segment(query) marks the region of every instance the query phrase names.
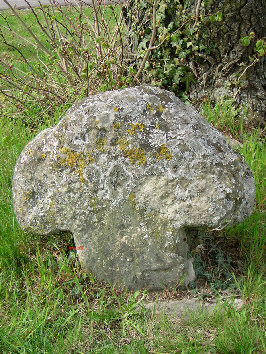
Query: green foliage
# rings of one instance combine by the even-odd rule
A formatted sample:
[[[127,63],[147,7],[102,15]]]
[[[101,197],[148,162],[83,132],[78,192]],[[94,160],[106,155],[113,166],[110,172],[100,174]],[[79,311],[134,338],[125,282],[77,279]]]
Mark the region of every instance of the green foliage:
[[[172,91],[185,99],[191,84],[196,81],[194,66],[197,62],[200,55],[208,55],[212,49],[211,47],[206,47],[204,39],[207,34],[204,33],[203,26],[206,22],[210,28],[213,22],[220,22],[223,18],[220,11],[215,14],[206,17],[202,16],[194,17],[185,2],[177,0],[158,0],[156,10],[156,36],[149,59],[145,64],[143,72],[142,80],[149,83]],[[124,14],[130,31],[133,49],[138,52],[138,63],[144,56],[148,49],[151,36],[153,16],[152,13],[152,2],[134,0],[130,2],[129,10]]]
[[[261,57],[265,54],[266,48],[265,40],[263,38],[261,39],[257,39],[255,38],[255,34],[256,33],[252,32],[247,36],[245,36],[240,39],[242,45],[245,46],[250,46],[251,43],[253,43],[255,56]]]
[[[257,40],[256,45],[256,52],[257,52],[259,56],[263,56],[265,53],[266,49],[266,45],[264,41],[262,40],[264,39],[259,39],[261,40]]]
[[[199,253],[195,255],[193,264],[194,266],[197,279],[201,279],[208,282],[213,290],[219,291],[227,289],[234,284],[234,280],[232,276],[232,271],[231,258],[225,255],[224,251],[219,246],[213,247],[208,250],[208,256],[205,260],[202,252],[202,254]],[[207,240],[210,242],[215,243],[215,238]],[[209,263],[208,265],[207,260]]]
[[[243,46],[249,46],[250,44],[250,37],[248,36],[243,37],[241,38],[241,42]]]

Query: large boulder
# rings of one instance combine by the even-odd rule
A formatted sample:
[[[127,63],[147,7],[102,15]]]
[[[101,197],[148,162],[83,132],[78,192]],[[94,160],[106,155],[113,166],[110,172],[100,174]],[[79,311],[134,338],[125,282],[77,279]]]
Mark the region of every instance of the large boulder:
[[[195,278],[191,260],[187,258],[189,228],[220,228],[240,222],[250,215],[253,209],[255,192],[252,174],[242,157],[231,149],[223,135],[210,125],[191,107],[183,103],[171,93],[154,87],[142,86],[117,91],[107,92],[91,96],[73,106],[57,126],[43,131],[25,147],[16,164],[13,182],[14,210],[20,225],[24,230],[44,235],[66,229],[73,234],[79,259],[84,270],[92,271],[100,280],[123,283],[130,289],[146,288],[151,290],[175,286],[182,280],[186,284]]]

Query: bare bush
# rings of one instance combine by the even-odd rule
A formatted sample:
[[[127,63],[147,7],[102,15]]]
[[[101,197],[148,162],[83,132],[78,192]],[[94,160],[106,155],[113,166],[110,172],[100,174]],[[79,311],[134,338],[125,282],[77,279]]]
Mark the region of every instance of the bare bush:
[[[116,1],[110,5],[104,5],[104,1],[100,2],[93,0],[91,6],[86,6],[81,0],[77,0],[72,4],[65,0],[65,6],[60,6],[56,0],[50,0],[49,6],[42,6],[39,0],[39,7],[33,8],[28,0],[24,0],[29,9],[26,13],[30,14],[31,23],[25,19],[25,15],[11,6],[9,1],[3,0],[9,7],[10,11],[0,13],[0,45],[2,49],[2,54],[0,58],[0,95],[5,98],[23,106],[37,102],[45,109],[52,110],[52,107],[64,104],[98,91],[110,90],[128,85],[132,82],[135,72],[128,67],[126,46],[123,40],[126,28],[121,9],[117,4],[122,5],[123,1]],[[11,16],[16,19],[16,23],[10,20]]]

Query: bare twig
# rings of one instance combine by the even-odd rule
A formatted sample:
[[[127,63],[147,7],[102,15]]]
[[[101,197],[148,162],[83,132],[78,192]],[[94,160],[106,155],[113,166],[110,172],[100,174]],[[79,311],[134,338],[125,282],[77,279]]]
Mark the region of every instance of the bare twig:
[[[153,44],[155,40],[156,32],[156,12],[157,0],[154,0],[153,5],[153,13],[152,34],[150,40],[148,49],[147,49],[140,66],[138,70],[138,71],[134,77],[133,82],[134,83],[138,80],[144,68],[146,62],[148,58],[150,52],[153,48]]]
[[[256,58],[251,64],[247,66],[239,77],[238,80],[239,81],[249,68],[253,66],[258,62],[259,62],[260,59],[258,58]]]
[[[255,58],[253,62],[245,68],[241,74],[238,78],[238,81],[240,81],[240,80],[244,74],[245,74],[247,70],[253,66],[258,62],[259,62],[260,59],[259,58]],[[236,99],[237,95],[240,93],[241,89],[241,87],[239,87],[239,88],[234,95],[234,99]]]
[[[53,109],[57,101],[60,105],[72,100],[78,95],[87,94],[97,91],[104,83],[109,90],[120,86],[122,73],[126,70],[123,64],[124,57],[123,46],[123,14],[118,15],[115,8],[111,8],[111,14],[107,16],[106,8],[95,0],[93,0],[92,12],[93,16],[86,15],[81,5],[81,1],[77,1],[77,5],[66,8],[60,7],[56,0],[49,0],[51,5],[57,6],[41,7],[37,10],[32,8],[29,0],[25,0],[34,16],[34,22],[38,27],[40,35],[35,34],[28,22],[23,19],[19,19],[20,15],[18,11],[9,6],[12,12],[27,31],[24,39],[22,32],[15,31],[9,23],[8,15],[0,15],[7,22],[0,25],[0,41],[10,51],[10,55],[4,54],[0,61],[2,76],[0,74],[0,93],[13,100],[17,101],[19,105],[35,102],[41,103],[43,111]],[[19,38],[21,43],[13,42],[13,37]],[[8,5],[12,1],[4,0]],[[28,49],[32,50],[30,55]]]
[[[27,39],[20,35],[16,32],[13,30],[12,30],[9,28],[1,24],[0,23],[0,27],[1,27],[8,30],[13,33],[13,34],[27,43],[32,47],[34,48],[36,47],[35,44]]]
[[[13,49],[19,53],[23,60],[33,72],[35,72],[36,75],[37,73],[33,67],[29,62],[22,52],[19,48],[15,46],[10,43],[8,43],[1,30],[0,31],[0,35],[2,38],[5,45]]]
[[[195,16],[195,21],[193,27],[194,27],[196,26],[199,15],[199,11],[201,3],[201,0],[198,0],[196,5]]]
[[[34,16],[38,24],[42,31],[50,40],[52,39],[49,34],[43,26],[39,20],[39,19],[36,13],[33,8],[27,0],[24,0],[27,4]]]
[[[3,0],[6,5],[8,5],[12,12],[20,22],[23,26],[30,34],[37,44],[47,55],[52,56],[52,54],[39,40],[25,23],[17,13],[14,9],[9,3],[7,0]]]
[[[100,38],[100,27],[98,17],[98,10],[96,8],[95,0],[92,0],[93,11],[94,19],[96,27],[95,32],[97,36],[98,41],[96,40],[97,45],[97,49],[100,55],[101,58],[102,56],[102,50]]]

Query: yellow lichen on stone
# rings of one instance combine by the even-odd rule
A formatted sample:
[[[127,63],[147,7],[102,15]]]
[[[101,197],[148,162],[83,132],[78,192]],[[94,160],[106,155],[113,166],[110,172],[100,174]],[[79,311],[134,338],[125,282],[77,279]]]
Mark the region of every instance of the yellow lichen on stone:
[[[80,154],[76,152],[70,151],[67,155],[66,162],[68,166],[72,168],[76,167],[79,161],[80,155]]]
[[[130,193],[128,197],[128,199],[135,207],[135,197],[136,197],[134,193]]]
[[[95,158],[92,153],[93,152],[88,152],[88,150],[85,154],[86,156],[86,160],[88,164],[93,164],[91,163],[95,162]]]
[[[89,205],[93,212],[96,212],[97,210],[97,201],[98,201],[96,197],[92,197],[91,199],[90,197],[89,204]]]
[[[86,165],[86,163],[84,159],[82,158],[81,157],[78,163],[78,167],[79,165],[80,170],[84,170],[84,169]]]
[[[158,110],[160,112],[164,112],[165,110],[165,108],[161,105],[159,105]]]
[[[139,132],[143,131],[144,125],[141,123],[135,123],[137,124],[130,123],[131,128],[126,131],[131,135],[133,135],[136,131],[137,130],[141,131]]]
[[[83,174],[84,169],[86,165],[86,163],[84,159],[82,158],[80,158],[78,162],[78,165],[79,169],[74,171],[75,174],[76,172],[79,176],[80,180],[80,182],[84,182],[85,180]]]
[[[66,167],[73,168],[74,170],[73,172],[79,175],[81,183],[85,181],[83,174],[83,172],[86,166],[87,165],[92,163],[95,162],[95,158],[92,153],[87,151],[84,153],[80,153],[73,151],[68,150],[65,146],[59,150],[65,155],[63,156],[57,156],[56,160],[58,165]]]
[[[102,138],[104,139],[98,139],[96,142],[97,149],[101,152],[103,152],[104,148],[105,143],[106,145],[106,139]]]
[[[150,105],[147,101],[146,108],[148,110],[152,110],[153,109],[152,105]]]
[[[167,144],[162,144],[160,147],[159,153],[158,151],[156,154],[156,156],[159,160],[163,158],[167,160],[173,159],[172,158],[173,156],[169,149],[166,145]]]
[[[67,158],[63,157],[58,156],[57,159],[57,163],[62,166],[64,166],[66,163],[66,159]]]
[[[159,123],[156,123],[156,128],[157,130],[161,128],[160,127]]]
[[[113,130],[115,130],[115,131],[119,129],[120,127],[120,123],[117,122],[113,124]]]
[[[127,153],[127,149],[129,144],[127,140],[123,138],[121,138],[117,140],[116,144],[119,146],[120,150],[122,150],[123,153]]]
[[[146,162],[146,158],[144,150],[138,147],[129,149],[129,144],[127,140],[123,138],[119,138],[116,143],[119,147],[122,152],[123,152],[124,156],[124,157],[128,157],[129,161],[133,164],[138,163],[139,165],[141,164],[145,164]]]
[[[52,201],[50,201],[49,206],[49,213],[52,218],[55,214],[55,209],[54,202]]]
[[[142,150],[142,149],[138,147],[134,149],[129,149],[126,153],[128,157],[130,162],[133,164],[138,163],[139,165],[147,163],[146,162],[146,158],[144,150]]]
[[[118,107],[115,106],[113,109],[114,112],[118,112]]]
[[[165,111],[165,107],[164,107],[161,105],[158,106],[154,105],[154,106],[148,103],[147,102],[146,107],[147,110],[151,110],[152,112],[156,112],[156,111],[161,113]]]
[[[80,179],[80,182],[83,182],[81,183],[85,182],[84,176],[83,175],[83,171],[81,170],[74,170],[74,173],[78,174]]]
[[[24,200],[27,202],[29,200],[32,192],[28,191],[25,193]]]
[[[44,153],[43,152],[40,156],[42,160],[43,159],[44,160],[46,158],[46,154]]]
[[[136,205],[136,197],[134,193],[130,193],[128,197],[129,202],[131,203],[134,208],[134,209],[138,211],[139,209]]]

